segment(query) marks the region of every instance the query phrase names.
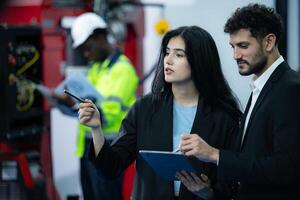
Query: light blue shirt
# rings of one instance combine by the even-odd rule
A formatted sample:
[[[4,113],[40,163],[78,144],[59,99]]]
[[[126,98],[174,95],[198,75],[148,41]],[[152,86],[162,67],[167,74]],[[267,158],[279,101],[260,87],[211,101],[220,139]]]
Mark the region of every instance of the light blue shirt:
[[[180,104],[174,100],[173,107],[173,150],[177,149],[179,147],[180,139],[181,135],[185,133],[190,133],[192,128],[197,109],[197,105],[188,106],[184,106]],[[180,181],[174,181],[174,190],[175,194],[179,194]]]

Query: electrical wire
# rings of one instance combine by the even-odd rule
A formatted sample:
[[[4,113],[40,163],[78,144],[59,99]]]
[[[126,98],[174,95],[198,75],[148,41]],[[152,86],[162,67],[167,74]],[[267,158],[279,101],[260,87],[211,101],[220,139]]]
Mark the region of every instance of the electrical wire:
[[[17,100],[16,107],[18,111],[23,112],[27,111],[28,110],[31,108],[34,102],[35,97],[34,92],[34,86],[29,82],[25,80],[17,80]]]
[[[39,59],[40,55],[38,51],[36,50],[38,49],[35,49],[33,58],[31,60],[24,64],[24,66],[19,69],[16,73],[17,76],[19,76],[23,73],[34,64],[35,64],[35,62]]]
[[[30,60],[21,67],[16,73],[17,96],[16,95],[17,98],[16,109],[21,112],[23,112],[29,110],[32,106],[34,102],[35,97],[34,92],[35,89],[33,85],[28,81],[24,80],[19,80],[18,76],[19,77],[27,70],[37,62],[40,56],[40,55],[37,49],[34,46],[34,55],[31,60]]]

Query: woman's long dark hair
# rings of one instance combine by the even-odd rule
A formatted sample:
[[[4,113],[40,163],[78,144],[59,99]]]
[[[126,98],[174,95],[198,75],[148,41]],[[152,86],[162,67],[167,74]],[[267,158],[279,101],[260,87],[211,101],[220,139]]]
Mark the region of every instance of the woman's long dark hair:
[[[179,36],[185,41],[185,50],[188,62],[191,68],[191,73],[192,79],[204,102],[214,106],[219,106],[230,112],[236,119],[240,117],[240,113],[236,99],[233,95],[229,86],[222,73],[220,59],[216,45],[212,37],[208,32],[201,28],[196,26],[180,27],[174,30],[167,32],[163,38],[157,67],[155,77],[152,83],[152,94],[154,103],[158,103],[167,96],[171,95],[171,84],[166,82],[164,78],[164,58],[166,54],[166,48],[171,38]]]

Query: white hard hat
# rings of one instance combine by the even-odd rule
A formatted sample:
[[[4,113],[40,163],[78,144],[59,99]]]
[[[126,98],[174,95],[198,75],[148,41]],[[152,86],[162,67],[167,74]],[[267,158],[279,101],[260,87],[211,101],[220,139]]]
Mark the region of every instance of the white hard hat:
[[[75,48],[79,46],[85,42],[88,38],[91,34],[92,35],[95,29],[106,29],[107,27],[107,25],[101,17],[94,13],[90,12],[86,13],[85,13],[77,17],[74,21],[71,28],[71,34],[73,41],[73,47]]]

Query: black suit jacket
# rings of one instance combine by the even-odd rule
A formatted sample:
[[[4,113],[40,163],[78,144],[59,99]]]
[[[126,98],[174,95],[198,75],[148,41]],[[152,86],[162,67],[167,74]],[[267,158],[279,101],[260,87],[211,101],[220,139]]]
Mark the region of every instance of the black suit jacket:
[[[264,86],[258,98],[250,116],[243,143],[241,146],[241,137],[245,119],[243,120],[238,139],[235,146],[236,152],[225,150],[220,151],[220,157],[218,171],[219,179],[223,181],[232,181],[237,182],[239,186],[237,199],[300,199],[299,193],[300,163],[300,125],[299,121],[300,113],[300,77],[298,73],[291,70],[285,61],[278,66]],[[246,117],[248,108],[243,116]]]
[[[172,200],[174,195],[173,186],[173,182],[166,181],[157,176],[148,164],[142,158],[138,153],[139,150],[147,150],[172,151],[173,131],[173,97],[167,97],[160,103],[158,109],[154,112],[154,105],[151,99],[151,94],[138,100],[129,111],[121,126],[120,135],[111,147],[106,142],[96,158],[94,154],[93,147],[90,150],[90,158],[95,160],[96,165],[104,175],[111,177],[115,177],[122,173],[130,164],[136,160],[136,170],[134,187],[132,195],[132,199],[145,200]],[[238,122],[232,118],[229,114],[222,109],[210,106],[201,100],[199,100],[197,111],[192,128],[192,133],[197,133],[211,145],[220,148],[227,148],[232,140],[232,137],[236,137],[238,126]],[[211,164],[204,163],[195,158],[191,158],[191,162],[198,169],[202,171],[210,177],[213,181],[216,177],[216,166]],[[179,199],[199,199],[185,188],[183,185],[181,185]]]

